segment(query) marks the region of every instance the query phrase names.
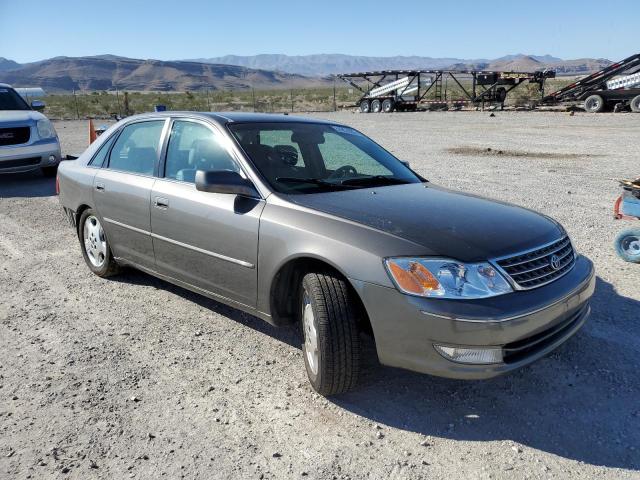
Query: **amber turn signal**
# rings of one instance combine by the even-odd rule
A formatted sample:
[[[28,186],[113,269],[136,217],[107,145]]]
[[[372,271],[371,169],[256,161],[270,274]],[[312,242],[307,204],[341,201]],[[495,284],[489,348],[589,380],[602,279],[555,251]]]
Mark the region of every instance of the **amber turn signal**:
[[[399,288],[407,293],[422,294],[426,292],[438,290],[441,285],[429,270],[419,263],[414,261],[410,262],[404,267],[400,266],[395,260],[389,260],[388,265],[389,269]]]

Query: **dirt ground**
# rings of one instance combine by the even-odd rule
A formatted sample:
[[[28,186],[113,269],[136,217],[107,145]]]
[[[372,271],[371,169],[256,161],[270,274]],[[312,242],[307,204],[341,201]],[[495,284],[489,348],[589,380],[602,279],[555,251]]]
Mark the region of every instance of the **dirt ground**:
[[[323,116],[354,126],[373,137],[433,182],[530,207],[556,218],[565,225],[579,251],[595,261],[598,278],[592,316],[581,332],[550,356],[518,372],[488,381],[466,382],[435,378],[380,366],[370,354],[358,390],[329,400],[316,395],[307,384],[297,333],[292,329],[276,329],[257,319],[134,270],[105,281],[91,274],[84,264],[77,239],[61,213],[53,181],[35,174],[0,176],[0,479],[234,478],[391,479],[487,479],[640,478],[640,265],[625,264],[615,256],[612,243],[616,233],[632,224],[612,220],[612,205],[620,190],[614,179],[640,176],[638,146],[640,115],[515,112],[451,112],[447,113],[364,114],[338,113]],[[88,136],[86,122],[57,122],[65,154],[83,151]]]

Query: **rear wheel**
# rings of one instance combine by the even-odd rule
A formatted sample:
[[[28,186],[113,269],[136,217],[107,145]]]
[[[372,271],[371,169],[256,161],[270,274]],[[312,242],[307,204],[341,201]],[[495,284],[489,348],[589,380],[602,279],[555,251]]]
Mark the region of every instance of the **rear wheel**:
[[[114,259],[105,234],[100,221],[92,209],[87,209],[82,214],[79,221],[79,238],[82,249],[83,256],[87,265],[92,272],[101,277],[107,277],[115,274],[119,272],[119,267]]]
[[[370,111],[370,102],[367,100],[363,100],[360,102],[360,106],[359,106],[361,113],[369,113]]]
[[[391,99],[387,98],[389,99],[385,99],[382,103],[382,111],[385,113],[389,113],[393,111],[395,107],[395,102]]]
[[[632,99],[630,103],[630,107],[633,112],[635,112],[640,113],[640,95],[638,95]]]
[[[587,112],[594,113],[598,113],[603,111],[605,106],[604,99],[599,95],[591,95],[585,100],[584,107]]]
[[[497,88],[495,93],[496,95],[496,100],[503,104],[506,99],[507,95],[507,92],[505,88],[501,87]]]
[[[313,388],[322,395],[328,396],[345,392],[356,386],[360,365],[360,344],[357,323],[358,309],[344,280],[330,273],[317,272],[305,275],[300,289],[300,311],[304,342],[302,347],[305,365],[309,380]]]
[[[377,113],[381,112],[382,108],[381,105],[381,101],[377,99],[376,99],[371,102],[371,110],[373,113]]]
[[[616,237],[615,243],[615,247],[618,254],[625,261],[633,263],[640,263],[640,229],[630,229],[622,232]]]

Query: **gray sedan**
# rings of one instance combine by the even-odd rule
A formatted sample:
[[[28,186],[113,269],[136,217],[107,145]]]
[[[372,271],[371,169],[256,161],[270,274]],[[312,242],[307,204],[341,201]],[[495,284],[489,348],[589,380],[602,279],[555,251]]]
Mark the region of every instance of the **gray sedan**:
[[[445,189],[430,183],[365,135],[350,127],[320,120],[282,115],[190,113],[168,112],[129,117],[110,128],[77,160],[62,163],[59,170],[60,201],[78,236],[88,268],[101,277],[116,274],[122,266],[131,266],[257,316],[275,325],[302,324],[304,363],[313,388],[325,396],[345,392],[357,384],[363,335],[372,335],[380,363],[440,376],[467,379],[487,378],[516,369],[546,355],[571,337],[585,322],[594,285],[593,263],[576,253],[563,227],[552,219],[527,209]]]

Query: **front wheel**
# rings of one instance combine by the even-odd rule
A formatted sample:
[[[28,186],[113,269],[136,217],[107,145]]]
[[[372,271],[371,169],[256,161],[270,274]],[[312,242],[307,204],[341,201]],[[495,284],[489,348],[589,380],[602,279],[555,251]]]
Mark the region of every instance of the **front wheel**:
[[[640,95],[638,95],[632,99],[630,103],[630,107],[633,112],[640,113]]]
[[[114,259],[104,231],[98,218],[92,209],[87,209],[82,214],[79,221],[78,234],[84,259],[87,265],[92,272],[101,277],[106,277],[111,276],[119,272],[119,267]]]
[[[615,247],[618,254],[625,261],[633,263],[640,263],[640,229],[630,229],[621,232],[616,238],[615,243]]]
[[[302,346],[304,361],[309,380],[313,388],[322,395],[327,396],[346,392],[356,386],[360,365],[360,344],[357,323],[358,309],[345,281],[329,273],[317,273],[305,274],[300,290],[300,311],[304,342]]]

